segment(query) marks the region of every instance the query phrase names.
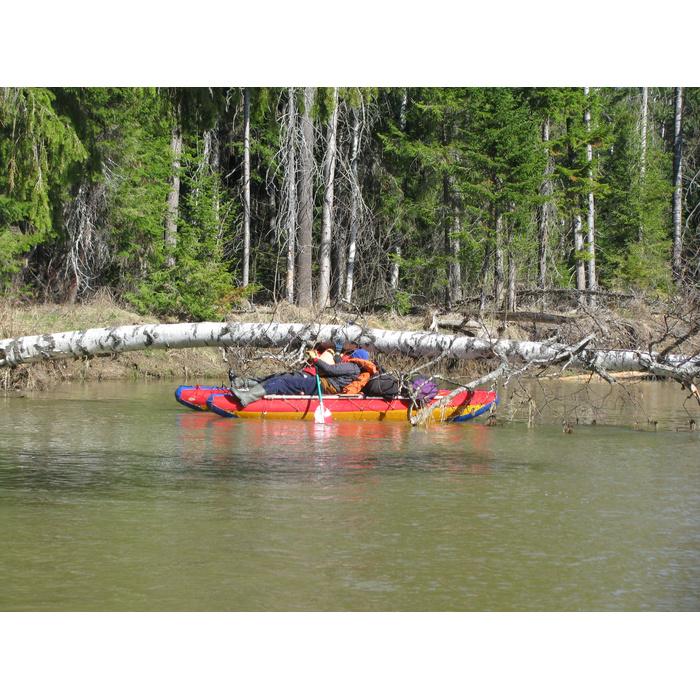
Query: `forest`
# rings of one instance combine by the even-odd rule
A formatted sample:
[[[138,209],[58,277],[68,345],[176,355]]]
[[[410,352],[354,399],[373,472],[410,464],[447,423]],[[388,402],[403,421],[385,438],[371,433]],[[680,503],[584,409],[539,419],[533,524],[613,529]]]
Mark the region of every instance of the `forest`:
[[[605,295],[629,293],[665,298],[694,296],[700,281],[700,87],[594,87],[188,88],[0,87],[0,282],[3,294],[40,302],[79,303],[107,290],[111,297],[140,311],[177,321],[216,321],[244,303],[286,303],[320,309],[345,304],[357,309],[392,309],[401,314],[416,306],[512,312],[553,292],[571,293],[591,304]]]

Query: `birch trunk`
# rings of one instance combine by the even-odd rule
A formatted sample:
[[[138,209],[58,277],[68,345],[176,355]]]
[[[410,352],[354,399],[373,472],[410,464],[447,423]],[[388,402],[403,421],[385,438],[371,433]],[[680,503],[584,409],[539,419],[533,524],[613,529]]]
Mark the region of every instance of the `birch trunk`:
[[[463,297],[462,290],[462,278],[460,260],[460,253],[461,249],[459,237],[461,225],[459,211],[455,208],[454,214],[452,220],[452,234],[450,237],[450,274],[449,281],[451,302],[456,303],[460,303]]]
[[[516,283],[517,272],[515,258],[513,254],[512,247],[509,242],[507,253],[508,272],[507,299],[507,310],[511,312],[515,312],[517,306]]]
[[[642,106],[641,129],[641,135],[640,140],[641,144],[640,171],[643,180],[646,174],[647,146],[648,110],[648,87],[642,87]]]
[[[553,171],[553,159],[551,155],[549,146],[550,134],[550,125],[548,117],[543,121],[542,134],[542,140],[547,159],[540,188],[540,194],[542,198],[542,203],[538,209],[538,282],[541,289],[546,289],[546,263],[549,237],[550,221],[550,210],[551,204],[549,200],[552,192],[551,175]]]
[[[501,309],[504,301],[504,279],[505,275],[504,268],[503,237],[503,227],[504,229],[503,215],[499,213],[496,222],[496,226],[494,260],[494,301],[496,309]]]
[[[177,223],[179,208],[180,172],[180,165],[183,143],[183,136],[179,123],[172,129],[171,138],[171,148],[173,155],[173,172],[170,189],[167,198],[167,206],[166,221],[164,239],[166,252],[165,265],[169,268],[175,266],[175,250],[177,243]]]
[[[346,348],[361,347],[370,352],[421,358],[431,358],[473,360],[505,359],[510,365],[528,368],[551,364],[585,368],[604,374],[613,371],[646,371],[661,377],[671,377],[687,385],[695,381],[700,374],[700,356],[662,355],[645,351],[590,349],[591,336],[574,347],[557,343],[475,338],[428,332],[391,331],[350,326],[270,323],[189,323],[112,327],[14,338],[0,341],[0,368],[47,360],[150,349],[170,349],[190,347],[218,347],[241,346],[304,348],[319,343],[331,343],[340,338]]]
[[[576,282],[576,289],[582,291],[586,289],[586,282],[584,261],[582,255],[584,248],[584,243],[582,219],[581,214],[577,211],[574,215],[574,221],[573,225],[574,231],[575,262]]]
[[[304,87],[304,109],[300,117],[300,132],[301,136],[299,166],[299,200],[297,255],[297,302],[299,306],[308,308],[313,305],[312,290],[312,250],[313,202],[313,173],[314,169],[313,152],[313,118],[312,113],[315,92],[315,88]]]
[[[389,276],[389,288],[395,293],[399,291],[400,273],[400,261],[402,250],[403,234],[397,232],[398,241],[392,246],[393,250],[394,258],[391,262]],[[399,127],[401,132],[405,132],[406,126],[406,114],[408,107],[408,88],[403,88],[401,94],[401,100],[399,108]]]
[[[358,227],[360,190],[358,181],[359,135],[360,126],[359,109],[355,108],[353,112],[352,142],[351,153],[351,171],[352,177],[351,188],[351,202],[350,225],[347,259],[346,278],[344,300],[349,303],[351,302],[354,280],[354,266],[356,254],[356,243]]]
[[[297,229],[296,223],[297,209],[296,155],[295,151],[296,111],[295,88],[289,88],[289,99],[287,107],[287,133],[285,139],[286,147],[286,171],[287,207],[287,220],[286,224],[287,238],[286,301],[290,304],[294,304],[296,243]]]
[[[401,256],[401,244],[396,244],[393,251],[395,258],[391,263],[389,285],[392,290],[397,291],[399,287],[400,269],[399,260]]]
[[[244,176],[243,191],[244,213],[244,224],[242,274],[242,287],[247,287],[249,283],[250,237],[250,94],[248,88],[244,88]]]
[[[454,193],[455,187],[454,178],[449,175],[444,175],[443,191],[445,214],[445,252],[448,259],[448,283],[446,304],[447,308],[451,308],[452,303],[459,303],[462,299],[462,284],[460,260],[460,245],[459,234],[461,226],[460,219],[460,212],[457,197]]]
[[[648,87],[642,87],[642,109],[640,135],[641,150],[640,157],[640,180],[642,188],[642,196],[646,198],[646,172],[647,150],[648,101]],[[644,238],[643,220],[640,224],[638,232],[638,240],[641,244]]]
[[[319,256],[319,271],[318,304],[323,309],[330,301],[331,275],[331,254],[334,193],[334,183],[336,160],[336,132],[338,116],[338,88],[334,88],[334,108],[327,126],[327,144],[324,162],[324,188],[322,212],[322,226]]]
[[[674,147],[673,180],[673,234],[672,257],[672,270],[675,281],[680,281],[681,277],[682,229],[682,152],[683,128],[682,116],[683,106],[683,87],[676,87],[675,112]]]
[[[491,256],[492,244],[491,240],[487,239],[484,252],[484,257],[481,272],[482,284],[481,282],[480,299],[478,317],[481,321],[485,312],[488,294],[488,283],[491,264]]]
[[[589,167],[588,172],[589,188],[588,197],[587,220],[586,245],[588,255],[587,259],[588,289],[593,290],[597,289],[596,269],[595,260],[595,202],[593,190],[593,157],[592,146],[589,142],[586,147],[586,156]],[[591,132],[591,116],[590,109],[587,104],[585,113],[585,117],[587,132]],[[591,297],[589,301],[590,306],[595,304],[595,297]],[[587,97],[589,94],[589,88],[583,88]]]

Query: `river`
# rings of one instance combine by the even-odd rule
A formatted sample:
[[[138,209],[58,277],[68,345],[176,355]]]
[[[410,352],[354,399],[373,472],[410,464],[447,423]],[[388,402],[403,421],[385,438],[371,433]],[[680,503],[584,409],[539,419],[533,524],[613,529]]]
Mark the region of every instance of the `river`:
[[[175,381],[66,384],[47,392],[0,398],[0,532],[0,611],[696,611],[700,609],[700,431],[690,430],[693,408],[677,385],[653,382],[642,387],[633,406],[614,396],[602,409],[590,394],[608,395],[610,390],[585,388],[564,384],[531,387],[537,412],[558,392],[569,391],[568,407],[528,425],[529,406],[514,415],[522,396],[511,387],[502,387],[496,425],[478,421],[416,428],[398,424],[336,422],[330,425],[291,421],[243,421],[190,411],[174,402]],[[574,426],[565,433],[563,420]]]

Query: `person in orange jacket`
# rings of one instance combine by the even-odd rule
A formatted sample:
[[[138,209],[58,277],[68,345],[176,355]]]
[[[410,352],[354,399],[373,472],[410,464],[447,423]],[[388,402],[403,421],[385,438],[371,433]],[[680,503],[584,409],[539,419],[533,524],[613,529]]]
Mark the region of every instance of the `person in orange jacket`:
[[[369,354],[364,349],[357,349],[346,361],[355,364],[360,368],[359,376],[348,384],[342,389],[342,394],[357,394],[361,393],[364,387],[370,379],[372,375],[377,374],[379,370],[375,363],[369,359]]]

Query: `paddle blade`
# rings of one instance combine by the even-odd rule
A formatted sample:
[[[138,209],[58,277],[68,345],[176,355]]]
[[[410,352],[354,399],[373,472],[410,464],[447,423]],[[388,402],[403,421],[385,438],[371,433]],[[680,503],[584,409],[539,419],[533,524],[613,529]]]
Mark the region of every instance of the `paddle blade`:
[[[319,404],[314,413],[314,417],[315,423],[323,424],[332,422],[332,415],[331,411],[327,408]]]

